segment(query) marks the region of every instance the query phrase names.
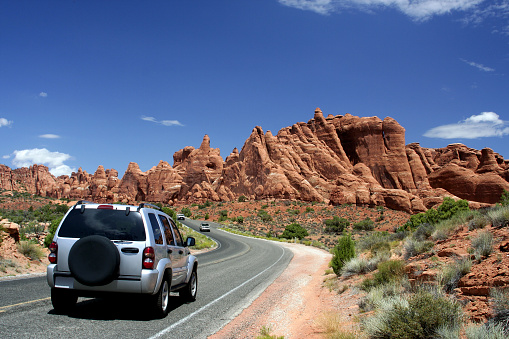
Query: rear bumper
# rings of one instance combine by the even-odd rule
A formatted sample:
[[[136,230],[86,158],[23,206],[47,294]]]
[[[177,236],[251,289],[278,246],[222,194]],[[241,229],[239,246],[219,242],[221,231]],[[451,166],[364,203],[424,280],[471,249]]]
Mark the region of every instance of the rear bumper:
[[[108,284],[99,286],[90,286],[84,285],[75,280],[70,272],[58,271],[56,264],[50,264],[47,268],[47,279],[48,285],[52,288],[62,288],[76,290],[79,295],[79,291],[88,292],[83,294],[91,295],[93,292],[104,293],[102,292],[121,293],[151,294],[155,294],[159,273],[157,270],[142,270],[141,276],[137,277],[131,276],[122,276]]]

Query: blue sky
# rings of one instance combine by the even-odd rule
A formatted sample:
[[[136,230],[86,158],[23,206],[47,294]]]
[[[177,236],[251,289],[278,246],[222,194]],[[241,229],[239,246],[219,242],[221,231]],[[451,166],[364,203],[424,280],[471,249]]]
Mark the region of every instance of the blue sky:
[[[210,135],[212,147],[221,149],[221,157],[226,158],[235,146],[240,150],[256,125],[276,133],[279,129],[312,118],[316,107],[320,107],[325,115],[352,114],[358,116],[393,117],[406,129],[406,143],[418,142],[424,147],[444,147],[451,143],[460,142],[477,149],[489,147],[509,159],[509,0],[267,0],[247,1],[229,0],[199,1],[183,0],[161,1],[0,1],[0,162],[14,169],[35,163],[47,165],[54,175],[69,174],[80,167],[93,174],[99,165],[118,170],[120,178],[132,160],[145,172],[161,160],[173,163],[173,153],[187,146],[199,147],[204,135]]]

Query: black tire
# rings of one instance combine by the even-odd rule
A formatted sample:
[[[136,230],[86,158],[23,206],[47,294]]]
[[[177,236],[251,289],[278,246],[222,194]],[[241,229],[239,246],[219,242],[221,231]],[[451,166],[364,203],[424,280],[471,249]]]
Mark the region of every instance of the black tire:
[[[120,255],[115,245],[107,237],[96,235],[86,237],[82,238],[75,243],[70,250],[68,258],[69,268],[75,279],[82,284],[89,286],[99,286],[108,284],[115,279],[118,275],[120,260]]]
[[[189,279],[189,281],[185,287],[181,290],[179,291],[179,295],[185,300],[189,302],[195,301],[196,299],[198,284],[197,270],[194,268]]]
[[[169,312],[170,292],[171,283],[170,282],[166,275],[165,276],[162,281],[158,293],[154,296],[152,296],[152,303],[153,311],[154,315],[158,318],[163,318],[167,316]]]
[[[66,289],[55,288],[51,288],[51,301],[54,309],[56,313],[61,314],[67,314],[75,307],[78,297],[74,292]]]

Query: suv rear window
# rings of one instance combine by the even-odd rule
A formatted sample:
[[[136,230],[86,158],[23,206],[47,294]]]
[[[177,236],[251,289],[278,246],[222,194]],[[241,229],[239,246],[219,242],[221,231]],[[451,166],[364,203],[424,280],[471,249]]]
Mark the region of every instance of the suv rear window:
[[[146,237],[142,218],[140,213],[132,211],[126,216],[125,210],[85,209],[82,214],[80,209],[73,209],[66,217],[58,233],[59,237],[81,238],[91,235],[101,235],[106,237],[111,240],[145,241]]]

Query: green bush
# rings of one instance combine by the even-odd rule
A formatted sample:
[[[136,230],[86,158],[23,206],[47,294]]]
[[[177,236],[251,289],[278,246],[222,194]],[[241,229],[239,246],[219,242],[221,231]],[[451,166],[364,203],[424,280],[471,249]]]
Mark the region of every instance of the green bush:
[[[243,216],[238,216],[236,219],[237,223],[242,224],[243,224],[244,220]]]
[[[245,195],[241,195],[238,199],[238,202],[246,202],[248,200],[246,196]]]
[[[468,226],[468,228],[470,231],[483,228],[487,225],[488,225],[490,221],[489,221],[487,216],[479,214],[479,215],[472,216],[474,217],[469,221]]]
[[[394,303],[391,308],[381,310],[376,313],[364,323],[364,329],[370,338],[386,338],[429,339],[437,337],[437,332],[445,327],[452,328],[460,328],[462,319],[462,312],[461,305],[456,301],[447,297],[446,295],[438,291],[433,290],[419,289],[417,293],[408,297],[406,302]]]
[[[357,230],[370,231],[372,231],[373,230],[375,226],[374,221],[372,221],[369,217],[359,222],[353,224],[353,228]]]
[[[346,229],[350,226],[350,222],[347,219],[343,218],[339,218],[338,216],[334,216],[332,219],[328,219],[324,220],[325,228],[325,232],[329,233],[333,233],[340,234]]]
[[[336,275],[340,275],[342,269],[346,262],[350,260],[355,257],[355,243],[352,238],[350,233],[343,234],[343,236],[339,238],[338,243],[334,248],[332,252],[333,256],[331,262],[331,266],[333,270]]]
[[[468,203],[466,200],[455,200],[449,197],[444,197],[443,202],[437,209],[432,208],[425,212],[416,214],[411,216],[410,218],[405,224],[403,228],[408,229],[415,229],[422,224],[426,223],[431,224],[436,224],[440,221],[449,219],[460,212],[469,210]]]
[[[286,227],[281,236],[281,238],[290,239],[299,238],[297,239],[301,240],[305,237],[308,236],[308,231],[299,224],[297,223],[292,223]]]

